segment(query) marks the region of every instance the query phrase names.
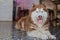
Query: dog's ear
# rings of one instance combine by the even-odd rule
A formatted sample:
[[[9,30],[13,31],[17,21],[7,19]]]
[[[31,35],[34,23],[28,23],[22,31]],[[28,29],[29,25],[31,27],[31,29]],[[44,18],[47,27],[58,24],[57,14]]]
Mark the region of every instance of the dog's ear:
[[[43,5],[45,7],[47,6],[44,4],[40,4]]]
[[[45,4],[41,4],[41,7],[43,7],[43,10],[47,12],[48,12],[48,9]]]
[[[36,9],[38,5],[33,3],[31,8],[29,10],[29,14],[31,17],[31,11],[32,13],[35,9],[36,11]]]
[[[35,7],[37,5],[33,3],[32,6],[33,7]]]

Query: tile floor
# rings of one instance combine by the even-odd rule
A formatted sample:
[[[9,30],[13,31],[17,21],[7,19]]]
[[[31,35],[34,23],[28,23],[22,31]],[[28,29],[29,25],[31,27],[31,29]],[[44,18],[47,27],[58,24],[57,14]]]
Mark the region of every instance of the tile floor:
[[[12,29],[12,22],[0,22],[0,40],[11,40],[11,36],[12,32],[11,33]]]
[[[34,40],[33,39],[32,37],[31,39],[27,36],[25,32],[18,30],[17,31],[14,27],[15,23],[13,22],[0,22],[0,40]],[[60,29],[59,25],[56,29],[55,36],[56,34],[57,39],[55,40],[60,40]],[[28,39],[28,38],[29,38],[29,39]]]

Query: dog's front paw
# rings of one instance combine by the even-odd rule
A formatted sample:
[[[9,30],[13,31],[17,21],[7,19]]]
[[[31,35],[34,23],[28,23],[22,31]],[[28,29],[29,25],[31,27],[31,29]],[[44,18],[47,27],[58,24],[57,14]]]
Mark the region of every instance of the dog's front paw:
[[[50,34],[49,39],[51,39],[55,40],[57,38],[53,35],[51,35]]]

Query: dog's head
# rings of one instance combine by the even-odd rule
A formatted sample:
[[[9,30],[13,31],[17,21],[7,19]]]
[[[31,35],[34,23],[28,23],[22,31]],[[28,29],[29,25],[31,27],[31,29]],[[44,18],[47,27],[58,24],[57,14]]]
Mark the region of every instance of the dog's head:
[[[41,5],[33,5],[33,6],[30,10],[29,12],[31,17],[31,19],[33,22],[33,23],[41,26],[46,22],[48,15],[48,11],[45,5],[43,4],[39,4]]]

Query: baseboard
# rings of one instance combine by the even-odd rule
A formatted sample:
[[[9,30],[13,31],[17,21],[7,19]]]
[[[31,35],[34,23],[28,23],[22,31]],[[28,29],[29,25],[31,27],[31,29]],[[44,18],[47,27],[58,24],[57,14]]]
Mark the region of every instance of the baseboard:
[[[1,21],[14,21],[11,19],[7,19],[9,20],[0,20]]]

